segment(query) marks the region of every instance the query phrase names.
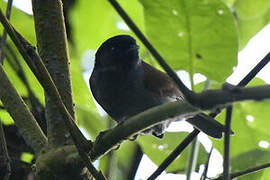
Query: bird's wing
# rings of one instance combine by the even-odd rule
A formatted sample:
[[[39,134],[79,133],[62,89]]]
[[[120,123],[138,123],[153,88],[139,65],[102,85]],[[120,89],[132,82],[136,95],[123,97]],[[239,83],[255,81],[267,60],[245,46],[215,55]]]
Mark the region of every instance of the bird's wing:
[[[143,65],[144,77],[144,83],[146,88],[150,91],[158,96],[166,97],[171,98],[180,99],[184,99],[184,97],[180,90],[179,90],[174,82],[167,74],[162,72],[150,65],[142,61]]]

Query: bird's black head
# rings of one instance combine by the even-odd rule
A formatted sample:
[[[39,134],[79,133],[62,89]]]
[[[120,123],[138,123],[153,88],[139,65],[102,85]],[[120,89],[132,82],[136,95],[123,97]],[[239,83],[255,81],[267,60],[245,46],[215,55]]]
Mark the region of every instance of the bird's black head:
[[[99,66],[105,67],[112,66],[128,66],[138,62],[139,60],[139,52],[138,54],[139,47],[136,43],[135,39],[130,36],[126,35],[119,35],[111,38],[107,40],[101,45],[96,53],[95,60],[96,65]]]

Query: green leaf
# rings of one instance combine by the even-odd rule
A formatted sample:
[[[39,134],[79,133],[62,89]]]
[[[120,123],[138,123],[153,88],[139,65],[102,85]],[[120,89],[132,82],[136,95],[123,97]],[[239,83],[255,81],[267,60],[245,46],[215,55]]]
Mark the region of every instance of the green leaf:
[[[270,1],[268,0],[259,0],[255,1],[251,0],[237,0],[234,5],[233,8],[235,9],[237,18],[236,18],[238,26],[240,39],[240,48],[243,48],[252,37],[258,32],[266,25],[270,22]]]
[[[269,11],[270,5],[270,1],[268,0],[256,0],[258,1],[250,0],[236,0],[234,6],[235,7],[237,12],[237,16],[242,19],[251,19],[257,16],[261,16],[262,15],[266,12]]]
[[[35,33],[33,17],[32,15],[29,15],[16,8],[13,5],[12,7],[10,19],[11,24],[14,26],[17,31],[21,34],[29,41],[33,44],[35,45],[36,43]],[[0,6],[3,13],[5,13],[7,5],[7,3],[1,0],[0,1]],[[3,27],[1,23],[0,24],[0,33],[1,35],[3,31]]]
[[[101,44],[104,41],[110,37],[121,34],[133,34],[129,31],[121,30],[117,27],[118,23],[123,21],[117,13],[112,7],[108,1],[92,0],[86,1],[77,1],[75,6],[71,14],[72,30],[73,37],[76,48],[77,53],[80,55],[88,49],[97,49]],[[143,25],[142,6],[135,0],[128,0],[130,1],[121,0],[119,2],[128,13],[138,26],[141,28]]]
[[[137,146],[140,146],[134,141],[133,141],[127,140],[129,141],[125,141],[122,145],[121,143],[119,150],[118,149],[115,153],[117,157],[118,161],[118,165],[119,169],[120,169],[127,174],[128,170],[129,172],[133,165],[133,160],[136,152]],[[129,162],[131,163],[126,163]]]
[[[21,154],[20,160],[22,161],[30,164],[34,158],[34,155],[32,153],[24,152]]]
[[[270,169],[268,169],[270,168],[266,169],[263,171],[263,175],[261,179],[262,180],[266,180],[270,179]]]
[[[252,124],[258,121],[263,121],[265,129],[267,129],[268,119],[269,115],[268,111],[260,111],[261,105],[257,106],[257,104],[265,103],[266,102],[259,102],[255,103],[251,102],[247,102],[243,103],[234,105],[232,121],[232,129],[235,133],[235,135],[231,137],[230,153],[232,169],[230,170],[233,172],[240,170],[244,170],[262,163],[262,160],[266,160],[263,162],[269,162],[269,158],[265,159],[253,154],[259,152],[264,151],[266,156],[270,156],[270,148],[261,148],[258,143],[263,140],[268,141],[270,137],[269,130],[267,133],[261,130],[263,127],[258,128]],[[219,141],[213,139],[213,146],[223,153],[224,142],[223,140]],[[262,172],[254,173],[243,177],[243,179],[248,179],[253,180],[258,179],[262,176]],[[249,122],[247,116],[251,114],[255,115],[254,116],[254,122]],[[265,116],[259,119],[258,120],[257,111],[261,112]],[[225,114],[224,112],[216,119],[220,120],[220,118],[225,119]],[[244,155],[247,158],[243,158]]]
[[[250,104],[239,103],[234,105],[233,111],[232,122],[232,129],[235,133],[235,135],[231,137],[231,157],[233,157],[245,152],[255,149],[260,148],[258,144],[262,140],[268,140],[270,137],[269,133],[264,133],[256,128],[254,128],[252,124],[254,122],[249,122],[247,117],[250,113],[254,112],[258,109]],[[213,139],[214,147],[215,147],[221,152],[223,152],[223,144],[224,146],[223,140],[217,140]],[[225,117],[225,111],[218,116],[217,120],[222,121],[224,121]],[[252,107],[253,111],[251,112],[247,110],[247,106],[248,106]],[[267,121],[267,118],[264,118],[259,120],[266,121]],[[261,102],[256,102],[259,103]]]
[[[223,81],[232,73],[232,69],[236,64],[238,48],[238,40],[236,28],[233,15],[227,6],[218,0],[205,0],[201,1],[193,0],[173,0],[169,1],[155,0],[140,0],[144,8],[146,32],[151,42],[174,69],[184,69],[193,74],[197,72],[205,75],[212,80]]]
[[[106,130],[106,122],[104,118],[102,117],[95,111],[93,109],[87,108],[81,107],[83,106],[76,105],[75,108],[76,116],[78,121],[78,125],[84,128],[87,132],[92,138],[92,141],[99,133],[100,132]]]
[[[252,152],[256,150],[255,152],[264,150],[267,154],[268,157],[270,152],[269,153],[270,148],[261,148],[258,143],[263,140],[267,140],[270,138],[269,131],[266,133],[262,131],[263,127],[259,128],[253,125],[256,121],[261,121],[268,124],[268,110],[263,112],[259,110],[263,105],[261,104],[270,102],[265,101],[263,102],[255,102],[257,103],[250,102],[240,103],[234,105],[232,121],[232,129],[235,133],[235,135],[231,136],[230,155],[232,157],[231,161],[232,167],[232,173],[240,169],[245,170],[251,166],[255,166],[259,163],[261,163],[264,158],[260,158],[256,156],[252,156],[250,153],[247,157],[240,160],[236,157],[243,156],[248,152]],[[216,148],[221,152],[223,152],[224,142],[223,140],[219,141],[213,139],[213,144],[215,148]],[[261,176],[261,173],[257,173],[255,174],[251,174],[249,179],[255,179]],[[254,122],[249,122],[247,116],[251,114],[254,114]],[[223,112],[217,119],[225,119],[225,113]],[[255,112],[258,111],[264,114],[259,118]]]
[[[14,124],[14,122],[12,118],[8,112],[4,110],[0,110],[0,121],[5,125],[9,125]]]
[[[270,137],[269,131],[267,131],[268,118],[270,114],[267,108],[269,105],[270,101],[265,100],[265,101],[256,102],[252,101],[247,101],[240,103],[238,103],[233,106],[232,121],[232,129],[235,133],[235,135],[231,137],[230,150],[231,164],[232,168],[231,171],[234,172],[247,169],[263,163],[269,162],[269,158],[265,157],[270,155],[270,148],[261,148],[258,143],[263,140],[267,141]],[[212,139],[213,141],[213,146],[221,152],[223,152],[224,143],[223,139],[221,140]],[[260,179],[263,173],[263,172],[253,173],[242,178],[244,179]],[[248,85],[249,86],[265,85],[264,81],[258,78],[254,78]],[[224,122],[225,116],[225,112],[222,112],[217,118],[218,121]],[[258,153],[259,155],[255,155]]]
[[[188,134],[189,133],[180,132],[174,133],[170,132],[166,132],[163,138],[162,139],[158,139],[150,135],[144,136],[140,136],[138,140],[138,141],[142,148],[144,153],[157,165],[160,165],[163,160],[167,157]],[[181,153],[181,154],[166,170],[166,172],[175,172],[173,173],[180,172],[184,172],[187,163],[188,157],[188,148]],[[198,158],[197,165],[205,163],[207,159],[207,154],[202,146],[200,146]]]
[[[74,101],[76,105],[86,108],[90,108],[94,110],[96,108],[92,98],[91,95],[90,91],[87,85],[88,82],[85,82],[84,78],[83,77],[83,71],[81,66],[81,62],[74,59],[71,59],[70,70],[71,70],[72,88]]]
[[[266,163],[269,163],[270,155],[270,151],[266,151],[255,149],[244,153],[243,153],[233,158],[232,159],[231,167],[233,172],[241,171],[246,170],[250,168],[253,168],[257,166],[262,165]],[[261,179],[265,169],[258,172],[249,174],[241,177],[238,179],[251,179],[249,180]]]
[[[21,34],[31,43],[35,46],[36,43],[35,36],[34,24],[33,17],[21,11],[13,6],[11,12],[10,22],[20,34]],[[20,54],[17,50],[17,49],[13,43],[8,37],[7,41],[10,46],[11,46],[19,60],[22,66],[22,68],[28,80],[31,89],[39,100],[44,104],[44,97],[43,90],[41,86],[36,79],[31,71],[23,60]],[[25,86],[21,80],[19,78],[5,58],[4,63],[4,68],[10,80],[15,87],[19,93],[19,94],[23,96],[27,96],[27,92]],[[4,13],[6,8],[7,4],[7,3],[3,1],[0,1],[0,7]],[[0,33],[1,35],[3,31],[3,27],[1,23],[0,28]],[[6,50],[7,56],[10,53]]]
[[[126,141],[120,145],[119,149],[115,150],[113,150],[104,156],[100,159],[99,169],[102,170],[103,173],[107,173],[107,169],[109,166],[113,166],[111,170],[110,168],[110,173],[114,174],[112,175],[114,176],[109,178],[113,179],[122,180],[126,180],[128,174],[132,167],[133,168],[134,168],[132,162],[133,164],[133,159],[136,154],[136,151],[135,151],[138,145],[136,142],[132,141]],[[109,160],[115,161],[113,162],[109,162]]]

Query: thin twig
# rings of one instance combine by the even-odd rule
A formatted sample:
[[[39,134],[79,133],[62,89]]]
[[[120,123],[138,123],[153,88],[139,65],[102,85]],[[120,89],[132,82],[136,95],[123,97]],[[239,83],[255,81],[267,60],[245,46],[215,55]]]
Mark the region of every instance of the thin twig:
[[[224,147],[224,160],[223,164],[224,168],[223,172],[224,176],[224,180],[228,180],[230,179],[229,175],[230,171],[230,134],[231,126],[232,110],[232,106],[230,106],[226,108],[226,113],[225,130]]]
[[[184,84],[179,78],[175,72],[170,67],[166,62],[164,59],[157,51],[143,34],[140,30],[135,24],[132,20],[118,3],[114,0],[108,0],[114,8],[126,23],[129,27],[136,35],[150,52],[155,58],[158,62],[172,79],[174,80],[178,87],[184,95],[188,102],[189,102],[192,104],[194,96],[195,93],[187,88]]]
[[[245,175],[259,171],[270,167],[270,163],[267,163],[256,167],[250,168],[246,170],[235,172],[230,174],[230,179],[231,179]],[[212,179],[210,180],[224,180],[224,176],[220,176],[220,177]]]
[[[7,32],[5,28],[3,31],[3,33],[1,42],[1,46],[0,59],[0,63],[3,65],[5,54],[5,47],[7,35]],[[13,1],[14,0],[8,0],[8,2],[6,12],[6,18],[9,20],[10,19],[11,9]]]
[[[243,87],[247,85],[260,71],[262,69],[269,63],[270,59],[270,52],[253,68],[237,85],[238,86]],[[209,115],[213,117],[216,117],[222,110],[222,108],[218,108],[214,110],[213,110]]]
[[[247,85],[260,71],[260,70],[264,68],[266,64],[270,61],[270,51],[254,68],[239,82],[237,86],[239,86],[243,87]]]
[[[211,149],[208,155],[207,162],[206,162],[204,171],[201,178],[202,180],[206,180],[209,166],[210,158],[212,154],[213,150],[213,147],[211,147]]]
[[[147,180],[153,180],[155,179],[169,166],[178,156],[192,141],[199,133],[200,131],[196,129],[195,129],[179,144],[176,148],[161,164],[156,170]]]

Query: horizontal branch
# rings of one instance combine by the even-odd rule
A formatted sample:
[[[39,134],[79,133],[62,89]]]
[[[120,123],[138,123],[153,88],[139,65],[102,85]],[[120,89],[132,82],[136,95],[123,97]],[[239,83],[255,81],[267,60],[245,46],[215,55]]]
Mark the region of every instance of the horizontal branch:
[[[115,127],[107,132],[101,134],[97,138],[90,153],[90,156],[93,161],[110,150],[115,146],[121,142],[138,133],[150,127],[174,117],[179,116],[179,118],[194,115],[200,113],[200,109],[196,108],[185,101],[177,101],[154,107],[143,112],[119,124]],[[209,90],[196,95],[201,99],[203,110],[208,110],[216,107],[217,106],[224,106],[235,102],[247,100],[260,100],[270,98],[270,86],[266,85],[267,86],[260,86],[248,88],[240,88],[236,87],[231,90]]]
[[[129,137],[133,136],[142,131],[157,124],[167,120],[168,118],[172,118],[178,116],[179,118],[189,116],[196,114],[200,112],[200,110],[186,102],[182,101],[176,101],[152,108],[145,111],[137,115],[132,117],[126,121],[122,122],[112,129],[100,134],[97,138],[90,153],[90,156],[93,161],[110,150],[124,140],[128,139]]]
[[[204,110],[206,110],[214,108],[221,106],[225,106],[234,102],[237,102],[247,100],[254,100],[259,101],[261,100],[270,98],[270,88],[269,84],[264,86],[256,86],[248,88],[239,87],[235,86],[230,89],[214,90],[207,90],[201,93],[197,94],[196,95],[196,100],[197,104],[194,104],[198,107]]]

